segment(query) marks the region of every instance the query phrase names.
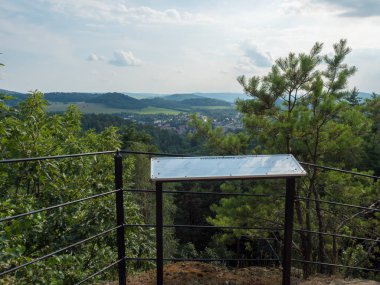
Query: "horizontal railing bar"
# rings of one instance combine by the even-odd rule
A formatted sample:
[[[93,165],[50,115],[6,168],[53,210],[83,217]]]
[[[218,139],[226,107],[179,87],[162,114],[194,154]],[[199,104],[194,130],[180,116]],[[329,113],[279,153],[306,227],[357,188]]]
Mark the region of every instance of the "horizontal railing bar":
[[[158,259],[156,258],[139,258],[135,257],[137,258],[129,257],[130,258],[126,257],[125,260],[128,261],[155,261]]]
[[[126,259],[124,258],[120,259],[118,261],[114,262],[111,264],[96,272],[89,276],[77,283],[74,285],[78,285],[82,284],[96,276],[104,272],[112,267],[116,265],[122,261]]]
[[[164,228],[198,228],[221,229],[245,229],[250,230],[277,231],[282,231],[285,229],[281,228],[258,227],[249,227],[227,226],[221,226],[201,225],[163,225]],[[338,237],[342,238],[346,238],[366,241],[375,242],[380,242],[380,239],[373,239],[353,236],[338,234],[328,233],[324,232],[314,231],[303,229],[294,229],[294,231],[300,232],[304,232],[316,234],[320,234],[325,235]],[[154,224],[124,224],[124,227],[149,227],[154,228],[157,226]]]
[[[186,191],[182,191],[164,190],[161,192],[169,194],[181,194],[202,195],[214,195],[219,196],[217,195],[224,196],[245,196],[260,197],[279,198],[283,198],[286,196],[284,195],[261,194],[241,193],[236,193],[216,192],[202,192]],[[155,190],[147,189],[125,189],[122,191],[131,192],[140,192],[153,193],[157,192]]]
[[[120,153],[125,154],[129,154],[146,155],[152,155],[161,156],[178,157],[189,157],[192,155],[184,154],[167,153],[153,152],[136,151],[132,151],[120,150]]]
[[[0,222],[4,222],[9,221],[26,216],[31,215],[45,211],[53,210],[54,209],[64,207],[73,204],[89,200],[98,198],[115,193],[119,191],[122,191],[122,189],[117,189],[119,190],[114,190],[107,192],[79,199],[52,206],[35,210],[28,212],[0,219]]]
[[[53,156],[35,157],[26,158],[10,159],[6,159],[0,160],[0,164],[11,163],[27,162],[32,161],[53,160],[51,159],[62,159],[80,157],[98,155],[110,154],[114,154],[118,151],[102,151],[98,152],[82,153],[78,154],[58,155]]]
[[[95,235],[75,243],[60,249],[48,254],[41,257],[35,259],[31,261],[18,266],[14,267],[2,272],[0,272],[0,277],[4,275],[8,274],[23,268],[27,266],[43,260],[65,251],[82,244],[113,231],[121,227],[123,227],[123,225],[119,225]]]
[[[0,219],[0,223],[29,215],[35,214],[40,212],[62,207],[72,204],[82,202],[88,200],[97,198],[111,194],[116,192],[120,190],[115,190],[99,194],[84,198],[76,200],[71,201],[57,205],[36,210],[21,214]],[[241,193],[232,193],[204,192],[182,191],[174,191],[164,190],[163,193],[176,194],[191,194],[200,195],[204,194],[209,195],[234,196],[244,196],[265,197],[284,198],[284,195],[257,194]],[[350,207],[367,210],[376,211],[380,211],[380,209],[360,206],[342,203],[323,200],[320,200],[302,197],[296,197],[296,199],[301,200],[319,201],[319,202],[337,205]],[[130,189],[122,191],[131,192],[145,192],[154,193],[156,190],[138,189]]]
[[[283,228],[279,228],[259,227],[248,227],[228,226],[219,226],[199,225],[163,225],[164,228],[199,228],[220,229],[245,229],[249,230],[249,229],[253,230],[274,231],[283,231]],[[122,226],[127,227],[147,227],[154,228],[157,226],[154,224],[125,224]]]
[[[380,177],[378,176],[371,175],[357,172],[345,170],[337,168],[332,167],[324,166],[319,165],[305,162],[299,162],[300,164],[309,166],[315,168],[334,171],[348,174],[352,174],[352,175],[365,177],[373,179],[380,179]]]
[[[359,237],[346,235],[329,233],[325,232],[315,231],[303,229],[294,229],[294,231],[299,232],[303,232],[308,233],[325,235],[330,236],[342,238],[345,238],[358,240],[374,242],[380,242],[380,239],[374,239]]]
[[[167,261],[202,261],[207,262],[207,261],[211,262],[216,261],[261,261],[265,262],[270,261],[281,261],[278,259],[233,259],[229,258],[223,259],[224,258],[216,259],[207,259],[193,258],[195,259],[189,258],[165,258],[162,260]],[[363,270],[369,271],[380,272],[380,270],[376,269],[372,269],[361,267],[348,266],[340,264],[323,263],[319,262],[300,260],[296,259],[292,259],[293,262],[308,263],[316,264],[320,265],[324,265],[354,269]],[[129,261],[156,261],[156,258],[127,258],[124,260]]]
[[[202,195],[214,195],[219,196],[217,195],[224,196],[248,196],[257,197],[284,198],[285,196],[286,195],[281,195],[263,194],[243,193],[236,193],[216,192],[204,192],[184,191],[176,191],[164,190],[163,193],[176,194],[183,194]]]
[[[163,258],[164,261],[202,261],[206,262],[221,261],[281,261],[278,259],[240,259],[226,258],[222,258],[216,259],[218,258],[213,259],[209,258]],[[158,259],[154,258],[125,258],[126,261],[155,261]]]
[[[193,259],[189,258],[165,258],[162,260],[167,261],[202,261],[206,262],[221,261],[261,261],[265,262],[272,261],[279,261],[279,259],[234,259],[228,258],[224,259],[222,258],[216,259],[218,258],[213,259],[207,258],[197,258]]]
[[[361,267],[350,266],[339,264],[326,263],[313,261],[302,260],[296,259],[292,259],[292,262],[307,263],[315,264],[319,265],[323,265],[335,267],[340,267],[352,269],[356,269],[366,271],[380,272],[380,269],[373,269]]]
[[[315,199],[303,197],[297,196],[294,198],[297,200],[301,200],[319,202],[334,205],[349,207],[354,208],[365,210],[369,210],[378,212],[380,209],[378,208],[365,207],[363,206],[348,204],[339,202],[335,202],[326,200]]]
[[[144,193],[154,193],[157,191],[150,189],[125,189],[122,191],[129,192]]]
[[[237,229],[256,230],[260,230],[267,231],[265,230],[272,231],[283,230],[283,228],[279,228],[261,227],[248,227],[230,226],[219,226],[193,225],[164,225],[164,227],[171,228],[200,228],[219,229]]]
[[[243,238],[244,238],[252,240],[266,240],[264,241],[272,240],[276,241],[276,239],[272,238],[255,237],[252,237],[248,235],[242,235],[238,237]]]

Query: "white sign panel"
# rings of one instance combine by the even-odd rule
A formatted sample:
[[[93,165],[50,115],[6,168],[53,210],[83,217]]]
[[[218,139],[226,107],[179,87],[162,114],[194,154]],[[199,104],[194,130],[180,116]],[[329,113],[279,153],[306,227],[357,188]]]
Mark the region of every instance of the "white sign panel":
[[[161,157],[151,158],[151,179],[155,181],[173,181],[196,180],[238,179],[251,178],[271,178],[305,176],[306,172],[292,155],[256,155],[234,156],[216,156],[194,157]]]

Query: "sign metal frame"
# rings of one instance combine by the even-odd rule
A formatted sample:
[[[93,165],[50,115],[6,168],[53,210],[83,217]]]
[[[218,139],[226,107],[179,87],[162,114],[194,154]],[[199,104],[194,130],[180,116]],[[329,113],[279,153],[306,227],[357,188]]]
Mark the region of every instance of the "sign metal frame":
[[[306,176],[306,172],[292,154],[279,154],[277,155],[258,155],[236,156],[214,156],[192,157],[155,157],[151,158],[151,180],[155,182],[156,192],[156,260],[157,268],[156,275],[157,285],[163,285],[163,227],[163,182],[189,181],[216,180],[251,179],[286,179],[285,212],[283,252],[282,262],[283,272],[282,285],[290,285],[291,267],[292,243],[296,178]]]

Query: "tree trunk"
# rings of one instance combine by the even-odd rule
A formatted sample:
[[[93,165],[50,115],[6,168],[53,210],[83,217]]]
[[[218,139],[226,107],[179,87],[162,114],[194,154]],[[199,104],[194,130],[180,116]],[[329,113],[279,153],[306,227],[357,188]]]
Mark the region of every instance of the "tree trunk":
[[[315,183],[313,180],[310,186],[315,199],[315,207],[318,225],[318,231],[320,232],[324,232],[323,214],[322,213],[321,204],[318,200],[320,199],[317,189],[315,187]],[[326,258],[325,243],[323,234],[319,233],[318,236],[318,261],[322,263],[326,263]],[[323,274],[328,274],[326,266],[322,265],[320,265],[319,270],[319,272]]]
[[[333,251],[332,263],[335,264],[337,263],[338,258],[337,245],[336,238],[337,237],[333,236],[333,247],[332,251]],[[337,272],[335,271],[337,271],[335,266],[332,266],[330,270],[332,276],[333,275]]]
[[[301,250],[302,258],[305,260],[310,260],[311,258],[311,238],[310,234],[300,232],[301,246]],[[295,202],[295,206],[298,223],[299,223],[302,228],[305,223],[305,221],[304,221],[302,209],[300,201],[299,200]],[[303,276],[304,278],[308,278],[311,274],[311,267],[309,263],[304,263],[302,264]],[[310,224],[310,216],[306,210],[306,226],[308,229],[308,224]]]

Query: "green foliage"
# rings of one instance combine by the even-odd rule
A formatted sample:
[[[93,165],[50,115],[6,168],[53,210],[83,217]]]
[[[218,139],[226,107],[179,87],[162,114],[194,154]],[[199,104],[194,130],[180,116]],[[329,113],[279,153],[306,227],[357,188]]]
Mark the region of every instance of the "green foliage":
[[[333,45],[334,51],[333,55],[322,55],[322,44],[316,43],[308,54],[302,53],[298,54],[290,53],[287,57],[276,60],[271,70],[266,76],[238,77],[238,81],[250,100],[238,100],[236,104],[243,117],[245,129],[242,133],[225,135],[218,129],[213,129],[210,122],[203,122],[195,117],[192,118],[192,126],[196,129],[195,136],[203,138],[206,146],[214,154],[228,154],[253,153],[263,154],[292,153],[298,160],[317,164],[347,168],[378,169],[379,153],[378,116],[380,107],[377,95],[362,104],[357,100],[357,89],[346,91],[348,80],[355,72],[357,68],[348,66],[344,61],[351,50],[344,39]],[[310,167],[306,178],[302,179],[297,187],[297,195],[315,200],[297,201],[295,205],[296,227],[323,232],[331,232],[376,238],[378,222],[371,212],[357,213],[357,209],[337,207],[321,203],[321,199],[368,206],[377,204],[378,198],[378,188],[370,179],[349,177],[345,174],[330,172],[322,172]],[[321,262],[352,264],[351,260],[366,259],[366,263],[356,262],[357,266],[376,266],[371,260],[376,260],[376,247],[372,244],[363,244],[359,242],[333,239],[325,236],[300,233],[295,236],[296,254],[302,259],[310,260],[315,259]],[[213,225],[270,226],[283,225],[283,201],[271,201],[259,203],[258,199],[236,198],[223,198],[211,207],[216,216],[208,219]],[[232,191],[254,193],[271,193],[272,189],[283,189],[284,185],[266,182],[250,183],[228,183],[223,186],[224,191]],[[219,242],[232,242],[234,237],[238,237],[244,233],[236,230],[233,234],[226,233],[219,238]],[[308,276],[311,272],[310,266],[303,265],[304,275]],[[329,272],[322,266],[317,269],[323,273]]]
[[[193,259],[201,258],[208,259],[219,259],[220,257],[216,251],[217,250],[207,247],[203,250],[199,251],[195,248],[194,244],[190,242],[187,243],[182,245],[181,245],[178,250],[176,254],[177,259],[178,258]],[[219,263],[217,262],[212,262],[215,263]]]
[[[222,128],[218,127],[214,129],[212,127],[211,120],[208,119],[205,121],[194,114],[190,116],[190,125],[195,131],[192,135],[192,139],[205,141],[205,151],[208,155],[229,154],[242,154],[246,153],[249,146],[249,136],[245,133],[241,132],[237,134],[229,133],[225,134]]]
[[[94,98],[87,99],[86,102],[93,103],[98,103],[106,105],[113,108],[132,109],[141,109],[147,106],[147,105],[142,102],[142,101],[120,93],[106,93]]]
[[[366,115],[373,123],[371,127],[371,132],[365,136],[365,156],[363,164],[363,167],[368,165],[369,169],[373,169],[376,175],[380,176],[380,143],[379,145],[380,137],[380,95],[374,93],[370,99],[365,100],[362,106],[362,110]]]
[[[359,91],[355,86],[353,89],[346,93],[345,98],[352,106],[356,106],[361,104],[361,98],[359,98]]]
[[[45,99],[51,102],[63,102],[68,103],[79,102],[83,102],[99,96],[99,94],[95,93],[82,93],[74,92],[70,93],[58,92],[53,92],[49,93],[45,93]]]
[[[1,164],[0,169],[0,200],[0,217],[2,218],[82,198],[112,190],[114,190],[113,156],[90,156],[87,157],[8,164]],[[115,207],[113,195],[103,197],[49,211],[39,213],[0,224],[0,252],[5,253],[0,256],[0,267],[1,271],[24,263],[99,233],[115,226]],[[47,103],[42,93],[35,91],[19,106],[16,114],[1,118],[2,131],[1,136],[1,159],[46,156],[117,149],[121,147],[121,140],[116,128],[111,127],[98,134],[92,131],[83,132],[80,125],[80,114],[76,107],[72,106],[62,115],[48,115],[45,111]],[[117,259],[114,233],[109,233],[88,243],[78,246],[20,270],[8,277],[8,284],[72,284],[104,267]],[[127,256],[151,257],[153,250],[153,231],[135,228],[126,231],[126,239]],[[140,208],[129,194],[125,194],[125,211],[129,223],[143,223],[143,217]],[[133,158],[125,158],[124,163],[124,182],[127,186],[132,183],[131,176],[134,166]],[[109,280],[114,279],[116,275],[113,269],[105,273],[102,277]]]

